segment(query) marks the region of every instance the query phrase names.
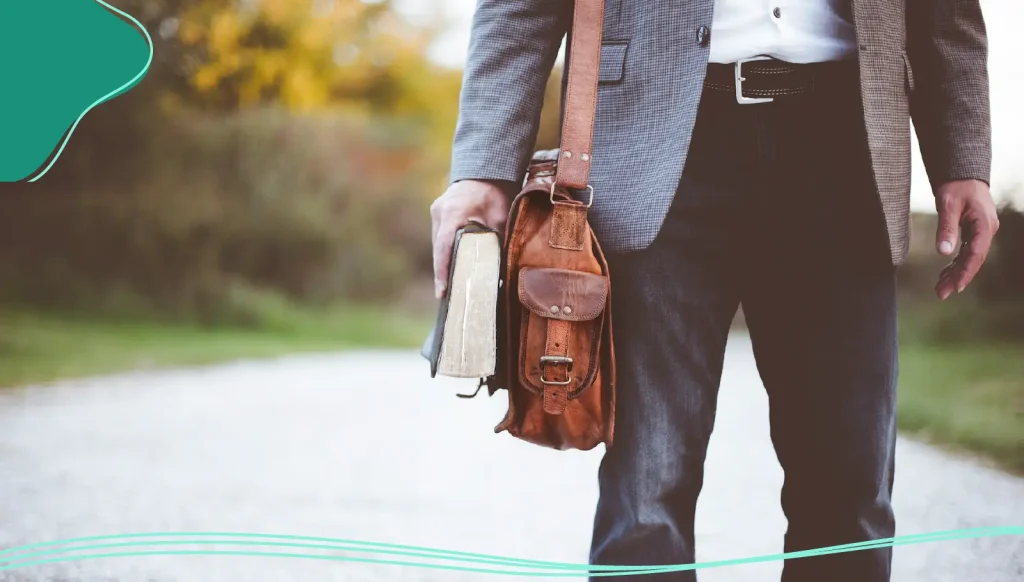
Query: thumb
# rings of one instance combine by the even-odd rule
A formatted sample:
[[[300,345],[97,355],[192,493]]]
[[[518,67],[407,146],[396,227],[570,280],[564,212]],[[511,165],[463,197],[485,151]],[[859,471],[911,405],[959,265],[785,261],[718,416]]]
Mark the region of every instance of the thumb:
[[[939,209],[938,224],[936,236],[937,250],[944,255],[951,255],[956,247],[960,220],[962,215],[963,207],[958,198],[952,197],[945,197]]]
[[[499,231],[503,231],[509,217],[511,203],[514,196],[505,196],[491,201],[486,210],[487,216],[490,222],[489,226]]]
[[[500,205],[495,205],[488,209],[487,215],[488,217],[488,225],[498,231],[502,231],[508,216],[508,210]]]

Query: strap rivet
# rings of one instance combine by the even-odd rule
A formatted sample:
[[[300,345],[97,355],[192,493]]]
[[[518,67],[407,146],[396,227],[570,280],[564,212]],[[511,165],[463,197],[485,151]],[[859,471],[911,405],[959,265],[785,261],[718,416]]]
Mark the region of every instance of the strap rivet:
[[[567,306],[564,306],[562,310],[565,315],[568,315],[572,313],[572,311],[571,307]]]
[[[550,311],[553,313],[558,313],[559,309],[559,307],[557,306],[551,306]]]
[[[581,154],[580,159],[585,162],[589,160],[590,158],[590,156],[588,154],[584,153],[585,154]]]
[[[562,153],[565,158],[571,158],[572,156],[572,155],[571,151],[566,151]]]

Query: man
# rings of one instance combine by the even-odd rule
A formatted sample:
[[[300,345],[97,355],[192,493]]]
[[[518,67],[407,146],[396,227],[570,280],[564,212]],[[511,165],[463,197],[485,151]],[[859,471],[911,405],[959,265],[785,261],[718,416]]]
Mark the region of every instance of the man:
[[[609,258],[614,294],[619,399],[615,442],[602,461],[591,557],[592,564],[674,564],[694,561],[693,519],[715,407],[727,334],[738,305],[742,303],[758,366],[770,401],[771,435],[785,478],[781,502],[788,520],[786,552],[894,536],[890,497],[893,484],[897,369],[895,270],[908,251],[911,115],[939,210],[938,252],[955,257],[940,276],[935,290],[942,300],[969,284],[984,261],[998,224],[988,185],[991,158],[986,33],[978,0],[604,0],[605,17],[591,175],[594,197],[590,220]],[[471,217],[500,228],[533,149],[545,83],[571,20],[571,0],[478,0],[454,143],[451,186],[432,206],[437,293],[442,294],[453,231]],[[891,550],[876,549],[786,562],[783,581],[876,582],[890,579]],[[694,581],[689,572],[653,576],[659,580]]]

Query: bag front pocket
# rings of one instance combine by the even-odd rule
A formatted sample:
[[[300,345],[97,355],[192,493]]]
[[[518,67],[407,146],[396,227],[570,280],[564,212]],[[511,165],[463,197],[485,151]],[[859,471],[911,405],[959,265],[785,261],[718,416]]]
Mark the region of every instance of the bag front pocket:
[[[608,278],[603,275],[557,268],[523,267],[518,276],[518,296],[522,309],[520,339],[520,377],[525,388],[536,393],[554,392],[558,397],[553,400],[575,399],[592,384],[598,371],[598,351],[600,346],[609,286]]]

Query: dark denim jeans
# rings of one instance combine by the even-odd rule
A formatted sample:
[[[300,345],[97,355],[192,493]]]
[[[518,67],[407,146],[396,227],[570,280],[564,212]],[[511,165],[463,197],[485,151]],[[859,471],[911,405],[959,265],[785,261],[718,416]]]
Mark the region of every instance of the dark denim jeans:
[[[713,425],[727,335],[738,304],[742,304],[758,366],[770,400],[771,437],[785,476],[781,502],[788,521],[785,552],[894,536],[894,518],[890,504],[894,466],[897,342],[895,283],[880,205],[875,192],[855,79],[848,86],[828,88],[806,97],[760,105],[739,105],[729,95],[704,95],[688,161],[672,208],[656,241],[644,251],[609,257],[613,280],[619,399],[615,442],[600,467],[600,499],[596,514],[590,562],[621,565],[693,563],[694,559],[694,513],[703,478],[703,464]],[[784,582],[882,582],[890,579],[891,550],[879,549],[787,561],[783,575]],[[694,571],[638,577],[643,580],[693,582]]]

